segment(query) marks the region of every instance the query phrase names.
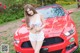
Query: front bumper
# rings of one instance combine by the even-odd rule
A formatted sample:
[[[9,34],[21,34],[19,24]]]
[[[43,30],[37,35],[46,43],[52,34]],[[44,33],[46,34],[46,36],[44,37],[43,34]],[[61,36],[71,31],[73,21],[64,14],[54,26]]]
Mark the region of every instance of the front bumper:
[[[44,49],[41,49],[41,53],[44,53],[45,52],[45,53],[48,52],[48,53],[70,53],[74,51],[78,48],[78,39],[77,39],[77,34],[76,33],[70,36],[70,37],[64,40],[64,42],[63,43],[59,43],[59,44],[53,44],[53,45],[44,46],[42,48],[44,48]],[[20,52],[20,53],[34,53],[34,50],[32,48],[22,48],[18,45],[14,43],[15,51]],[[69,41],[73,36],[75,40],[71,42]],[[45,50],[44,52],[43,50]],[[45,50],[46,49],[46,50]]]

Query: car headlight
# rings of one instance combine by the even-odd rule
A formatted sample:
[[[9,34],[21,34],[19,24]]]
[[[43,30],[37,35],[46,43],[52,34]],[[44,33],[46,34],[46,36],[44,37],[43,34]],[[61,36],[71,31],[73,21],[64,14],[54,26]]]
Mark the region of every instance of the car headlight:
[[[21,42],[18,40],[14,40],[15,43],[18,44]]]
[[[68,36],[73,34],[74,32],[74,30],[72,28],[71,30],[63,34],[67,36]]]

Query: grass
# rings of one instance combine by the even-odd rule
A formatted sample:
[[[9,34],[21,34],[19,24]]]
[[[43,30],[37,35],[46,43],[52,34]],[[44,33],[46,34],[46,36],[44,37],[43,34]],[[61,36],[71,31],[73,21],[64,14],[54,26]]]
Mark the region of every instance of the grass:
[[[77,4],[73,4],[71,5],[64,6],[64,5],[62,6],[66,9],[68,9],[77,8]]]
[[[5,43],[5,44],[8,44],[9,45],[9,48],[10,50],[9,51],[10,51],[10,53],[15,53],[15,51],[14,51],[14,47],[13,47],[13,34],[12,33],[10,33],[10,30],[7,31],[6,32],[4,32],[4,35],[1,35],[0,39],[2,44],[3,43],[3,44]],[[79,12],[76,12],[71,15],[73,20],[73,19],[76,25],[77,31],[79,36],[80,35],[80,11]],[[76,4],[72,4],[73,5],[63,6],[65,9],[77,8],[77,5]],[[79,52],[80,48],[77,49],[74,53],[78,53]],[[15,22],[16,23],[16,20],[15,21],[11,21],[11,22]],[[5,25],[6,23],[3,24],[1,25]],[[7,34],[8,33],[8,34]],[[5,36],[4,35],[5,35]],[[1,52],[0,53],[1,53]]]
[[[80,52],[80,11],[79,11],[77,12],[76,12],[72,14],[72,18],[74,21],[76,25],[78,35],[79,43],[79,48],[73,53],[77,53]]]

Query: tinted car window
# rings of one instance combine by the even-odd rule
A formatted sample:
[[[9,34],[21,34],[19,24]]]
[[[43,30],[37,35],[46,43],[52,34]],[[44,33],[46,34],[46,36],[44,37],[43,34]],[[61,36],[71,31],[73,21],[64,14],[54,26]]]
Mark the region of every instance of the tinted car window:
[[[60,7],[53,7],[55,8],[50,7],[52,8],[48,8],[44,9],[46,8],[38,10],[39,13],[43,14],[44,18],[53,18],[59,16],[64,16],[65,14],[64,10]]]

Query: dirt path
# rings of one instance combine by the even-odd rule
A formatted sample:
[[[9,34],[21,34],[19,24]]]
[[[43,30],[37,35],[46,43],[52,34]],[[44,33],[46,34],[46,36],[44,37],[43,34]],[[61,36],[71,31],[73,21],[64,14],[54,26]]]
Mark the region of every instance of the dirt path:
[[[0,26],[0,36],[5,34],[7,32],[9,32],[14,33],[17,28],[22,24],[21,19],[18,20],[14,22],[15,21],[13,21],[6,24]],[[6,35],[7,35],[8,34],[6,34]]]
[[[80,11],[80,7],[78,10],[78,8],[74,8],[72,9],[68,9],[74,12]]]

